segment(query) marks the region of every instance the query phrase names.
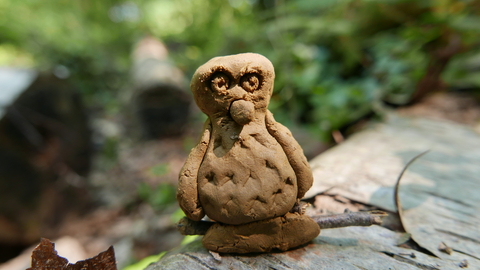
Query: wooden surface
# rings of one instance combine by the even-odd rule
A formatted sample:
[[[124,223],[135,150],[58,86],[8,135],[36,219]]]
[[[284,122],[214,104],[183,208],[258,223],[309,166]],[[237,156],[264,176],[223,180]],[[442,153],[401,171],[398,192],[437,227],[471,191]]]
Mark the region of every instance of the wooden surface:
[[[315,179],[314,187],[307,193],[307,197],[312,197],[326,190],[331,194],[338,194],[355,201],[395,212],[394,197],[394,188],[397,176],[408,161],[422,151],[431,150],[412,165],[402,179],[400,186],[400,199],[404,209],[403,217],[406,233],[394,232],[379,226],[323,230],[311,244],[288,252],[250,255],[213,255],[203,248],[198,240],[168,253],[158,262],[149,266],[147,270],[162,269],[461,269],[460,264],[466,260],[469,269],[480,269],[480,196],[476,193],[480,192],[480,135],[468,127],[450,122],[421,119],[402,118],[391,114],[384,123],[374,124],[311,161]],[[435,256],[398,246],[408,240],[410,235],[417,243]],[[439,251],[438,247],[442,242],[455,250],[451,255]]]
[[[344,143],[330,150],[311,161],[315,179],[315,185],[306,196],[312,196],[331,187],[330,193],[338,194],[359,202],[376,206],[391,211],[395,211],[393,196],[396,179],[405,164],[416,155],[426,150],[431,150],[410,166],[401,181],[399,192],[400,200],[404,210],[404,223],[406,231],[412,234],[412,238],[419,244],[440,258],[458,260],[465,259],[480,270],[480,135],[469,127],[450,122],[438,121],[416,118],[411,119],[390,115],[386,123],[378,124],[351,137]],[[440,251],[438,247],[442,242],[456,250],[450,255]]]

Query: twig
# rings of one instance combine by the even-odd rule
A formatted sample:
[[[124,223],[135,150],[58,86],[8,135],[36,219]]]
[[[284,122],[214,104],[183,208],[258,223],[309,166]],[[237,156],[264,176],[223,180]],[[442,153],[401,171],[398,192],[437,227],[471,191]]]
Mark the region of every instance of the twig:
[[[396,206],[399,217],[400,224],[406,232],[405,227],[403,221],[403,209],[400,200],[399,195],[399,191],[400,181],[406,171],[411,164],[419,158],[429,152],[431,150],[427,150],[412,158],[404,167],[398,177],[395,186],[394,190],[394,194],[395,206]]]
[[[387,213],[382,211],[374,210],[375,211],[357,212],[350,212],[341,214],[313,216],[311,217],[320,227],[322,229],[338,228],[352,226],[361,226],[382,225],[382,218],[388,215]]]
[[[215,222],[205,221],[195,221],[191,220],[186,217],[183,217],[177,224],[177,228],[182,235],[204,235],[207,231],[214,223]]]
[[[289,212],[294,213],[298,213],[302,215],[305,214],[307,207],[311,204],[306,202],[305,202],[298,200],[298,201],[294,206]]]
[[[376,211],[360,212],[350,212],[341,214],[312,216],[311,218],[323,229],[337,228],[351,226],[362,226],[381,225],[383,217],[387,216],[386,212],[374,210]],[[206,232],[214,223],[209,221],[193,221],[185,217],[177,223],[177,228],[182,235],[204,235]]]

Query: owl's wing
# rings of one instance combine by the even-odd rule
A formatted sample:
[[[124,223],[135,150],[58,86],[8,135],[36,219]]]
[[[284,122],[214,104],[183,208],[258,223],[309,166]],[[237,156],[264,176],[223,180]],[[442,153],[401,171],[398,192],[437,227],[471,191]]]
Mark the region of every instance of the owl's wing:
[[[309,190],[313,183],[313,176],[308,162],[305,156],[301,147],[298,143],[293,137],[289,129],[277,122],[275,120],[272,113],[267,110],[266,117],[266,126],[268,131],[277,141],[282,147],[287,157],[290,164],[295,172],[297,177],[298,191],[297,198],[301,199],[305,194]]]
[[[202,207],[200,204],[198,196],[197,179],[199,169],[209,144],[212,127],[209,118],[205,123],[200,141],[191,151],[185,163],[180,172],[176,198],[182,210],[183,210],[187,217],[195,221],[201,220],[205,215]]]

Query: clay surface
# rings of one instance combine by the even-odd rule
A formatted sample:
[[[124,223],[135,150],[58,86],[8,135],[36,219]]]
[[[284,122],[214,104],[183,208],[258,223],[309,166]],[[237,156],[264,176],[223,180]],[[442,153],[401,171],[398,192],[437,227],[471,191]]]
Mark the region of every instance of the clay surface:
[[[203,244],[207,249],[221,253],[240,253],[263,252],[269,252],[276,249],[277,250],[285,251],[289,249],[306,243],[316,237],[320,232],[320,228],[310,217],[296,213],[287,213],[285,216],[264,220],[257,222],[240,225],[225,225],[218,223],[214,224],[207,232],[202,241]],[[297,233],[301,230],[301,234]]]
[[[197,105],[208,117],[200,143],[192,151],[180,173],[177,198],[181,207],[189,219],[198,221],[206,215],[220,224],[209,229],[203,243],[207,248],[221,252],[255,252],[268,251],[273,248],[286,249],[305,243],[304,231],[316,231],[309,235],[307,242],[317,235],[319,230],[317,225],[307,217],[299,215],[302,222],[284,222],[287,214],[312,185],[313,177],[310,168],[301,148],[286,127],[276,122],[267,108],[273,90],[274,70],[270,61],[261,55],[249,53],[215,58],[198,68],[192,79],[191,88]],[[264,235],[269,241],[261,241],[257,244],[250,240],[244,242],[247,247],[234,251],[230,248],[220,249],[221,241],[229,242],[238,240],[235,235],[236,229],[229,225],[241,225],[241,235]],[[289,237],[285,238],[282,233],[270,234],[263,230],[267,226],[280,226],[282,231],[289,231]],[[290,229],[289,224],[296,224],[294,229]]]

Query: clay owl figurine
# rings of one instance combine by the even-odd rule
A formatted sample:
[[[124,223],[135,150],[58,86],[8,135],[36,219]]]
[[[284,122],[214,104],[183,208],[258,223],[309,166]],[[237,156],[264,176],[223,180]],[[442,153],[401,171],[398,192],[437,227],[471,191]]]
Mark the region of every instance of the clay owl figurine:
[[[206,215],[216,223],[208,230],[202,241],[205,248],[218,252],[246,253],[251,252],[267,252],[273,249],[286,250],[307,243],[319,234],[320,228],[312,219],[292,210],[312,185],[313,177],[308,163],[301,148],[287,128],[276,122],[273,116],[267,108],[273,90],[274,78],[274,68],[270,61],[262,55],[250,53],[214,58],[198,68],[193,77],[191,87],[197,105],[208,117],[199,143],[191,152],[180,173],[177,194],[177,200],[188,218],[197,222]]]

